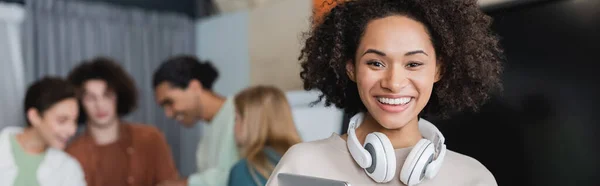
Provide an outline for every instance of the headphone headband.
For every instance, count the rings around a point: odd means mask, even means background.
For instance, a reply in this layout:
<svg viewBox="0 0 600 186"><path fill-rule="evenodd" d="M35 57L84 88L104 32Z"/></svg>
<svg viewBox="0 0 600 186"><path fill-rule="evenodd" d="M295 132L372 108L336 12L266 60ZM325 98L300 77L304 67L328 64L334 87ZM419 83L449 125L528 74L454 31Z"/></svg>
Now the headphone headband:
<svg viewBox="0 0 600 186"><path fill-rule="evenodd" d="M364 117L363 113L358 113L350 119L348 130L347 132L348 134L347 146L352 156L357 163L357 164L363 168L371 167L372 161L370 154L363 147L360 143L355 133L355 129L361 124L364 118Z"/></svg>
<svg viewBox="0 0 600 186"><path fill-rule="evenodd" d="M418 125L422 136L426 139L430 140L434 144L436 155L434 158L436 160L440 153L444 148L445 138L436 126L430 122L422 118L419 118ZM359 127L362 123L364 119L364 113L360 112L353 116L350 120L349 125L347 132L348 134L352 133L352 135L348 135L349 139L354 138L351 140L347 140L351 143L355 143L352 145L358 145L355 147L360 147L361 150L363 146L358 143L358 139L355 134L355 129ZM352 154L352 148L351 151Z"/></svg>
<svg viewBox="0 0 600 186"><path fill-rule="evenodd" d="M383 183L390 181L394 174L396 165L394 151L392 144L385 134L378 132L369 133L366 137L364 148L357 138L355 130L364 122L365 113L356 113L350 120L347 133L348 134L347 145L350 153L357 164L376 182ZM429 179L433 178L439 171L446 152L445 138L435 125L424 119L418 117L418 127L422 137L425 138L420 140L411 151L402 166L402 170L400 176L400 180L407 185L413 185L420 182L425 177Z"/></svg>
<svg viewBox="0 0 600 186"><path fill-rule="evenodd" d="M423 137L429 140L433 143L435 148L436 156L435 158L437 158L439 154L442 150L445 140L445 138L442 134L437 127L430 122L422 118L419 118L419 129Z"/></svg>

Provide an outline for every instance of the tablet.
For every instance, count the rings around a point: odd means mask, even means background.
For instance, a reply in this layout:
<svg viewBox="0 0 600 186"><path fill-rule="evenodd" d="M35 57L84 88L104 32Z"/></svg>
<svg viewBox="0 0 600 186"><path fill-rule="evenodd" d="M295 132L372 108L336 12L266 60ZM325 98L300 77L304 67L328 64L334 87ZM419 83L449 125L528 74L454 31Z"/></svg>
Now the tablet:
<svg viewBox="0 0 600 186"><path fill-rule="evenodd" d="M281 186L309 186L307 185L314 186L351 186L349 183L342 181L314 177L284 173L280 173L277 175L278 181L278 185Z"/></svg>

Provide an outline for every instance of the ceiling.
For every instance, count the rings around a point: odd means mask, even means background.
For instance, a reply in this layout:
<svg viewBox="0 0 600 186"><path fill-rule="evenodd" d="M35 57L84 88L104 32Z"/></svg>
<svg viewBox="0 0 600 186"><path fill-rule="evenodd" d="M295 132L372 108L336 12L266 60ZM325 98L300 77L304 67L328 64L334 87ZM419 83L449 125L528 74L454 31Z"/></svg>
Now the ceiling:
<svg viewBox="0 0 600 186"><path fill-rule="evenodd" d="M216 8L219 12L223 13L232 12L245 9L252 9L258 6L261 6L265 4L272 3L279 0L212 0ZM484 10L491 9L507 7L513 6L519 4L540 1L544 0L479 0L479 4ZM196 0L199 1L212 1L210 0Z"/></svg>
<svg viewBox="0 0 600 186"><path fill-rule="evenodd" d="M281 0L80 0L83 1L90 1L105 2L125 6L133 6L148 9L161 11L178 12L193 18L199 18L212 15L216 13L224 13L247 9L251 9L268 3L272 3ZM520 4L533 2L548 1L550 0L479 0L480 6L485 10L492 10L514 6ZM22 3L28 0L0 0L6 2L15 2Z"/></svg>

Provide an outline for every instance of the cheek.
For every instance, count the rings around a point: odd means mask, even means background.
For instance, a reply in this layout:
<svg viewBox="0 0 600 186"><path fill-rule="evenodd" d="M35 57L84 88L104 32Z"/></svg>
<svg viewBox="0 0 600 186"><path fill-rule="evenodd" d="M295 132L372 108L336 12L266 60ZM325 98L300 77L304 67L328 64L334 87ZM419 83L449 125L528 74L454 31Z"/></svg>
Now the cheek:
<svg viewBox="0 0 600 186"><path fill-rule="evenodd" d="M435 74L431 73L427 73L419 76L415 76L412 80L413 83L415 87L418 92L419 96L417 99L417 103L419 108L424 108L425 106L429 101L433 92L433 86L435 79Z"/></svg>
<svg viewBox="0 0 600 186"><path fill-rule="evenodd" d="M187 106L191 104L191 103L184 101L183 101L180 99L172 99L173 103L171 105L171 109L176 112L180 112L184 110L188 110L186 108L190 106Z"/></svg>
<svg viewBox="0 0 600 186"><path fill-rule="evenodd" d="M109 107L107 108L106 109L112 112L116 112L117 108L117 99L114 97L109 98L107 99L108 103L107 105Z"/></svg>
<svg viewBox="0 0 600 186"><path fill-rule="evenodd" d="M240 137L243 136L243 127L241 123L237 122L236 121L235 127L235 131L233 131L237 134L235 135Z"/></svg>
<svg viewBox="0 0 600 186"><path fill-rule="evenodd" d="M365 70L358 70L356 76L356 81L358 90L361 94L362 96L362 92L367 92L378 86L379 79L381 79L380 75L381 74L376 72Z"/></svg>
<svg viewBox="0 0 600 186"><path fill-rule="evenodd" d="M93 101L89 101L83 100L82 103L82 105L87 112L95 112L95 109Z"/></svg>
<svg viewBox="0 0 600 186"><path fill-rule="evenodd" d="M60 132L60 125L58 123L50 121L45 121L43 125L44 125L43 132L47 134L45 135L49 137L57 136Z"/></svg>
<svg viewBox="0 0 600 186"><path fill-rule="evenodd" d="M171 110L176 113L173 114L176 114L182 112L183 110L187 110L183 108L185 108L185 103L174 102L171 106Z"/></svg>
<svg viewBox="0 0 600 186"><path fill-rule="evenodd" d="M411 77L411 81L412 81L419 92L421 94L426 94L420 96L430 96L431 93L435 82L435 70L429 70L427 71L423 71L423 73L416 73Z"/></svg>

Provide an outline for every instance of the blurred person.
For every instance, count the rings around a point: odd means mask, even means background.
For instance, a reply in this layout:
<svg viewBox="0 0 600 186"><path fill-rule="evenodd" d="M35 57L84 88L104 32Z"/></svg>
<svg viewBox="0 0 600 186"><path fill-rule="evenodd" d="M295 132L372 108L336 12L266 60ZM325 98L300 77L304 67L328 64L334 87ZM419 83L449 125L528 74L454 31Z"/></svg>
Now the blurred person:
<svg viewBox="0 0 600 186"><path fill-rule="evenodd" d="M354 115L350 121L347 134L341 136L334 134L330 138L295 145L283 156L266 185L275 186L279 184L277 174L286 173L305 175L345 181L353 185L420 185L424 186L443 185L497 185L493 174L477 160L468 156L446 149L443 135L434 125L421 118L427 116L446 118L456 112L464 110L477 110L496 91L501 89L500 75L502 70L503 53L494 34L490 30L491 19L480 10L476 0L449 1L445 0L357 0L338 4L309 32L300 56L302 70L300 74L306 90L319 89L327 105L332 104Z"/></svg>
<svg viewBox="0 0 600 186"><path fill-rule="evenodd" d="M115 62L109 58L100 57L84 61L73 69L68 76L68 80L76 87L82 107L81 111L80 120L86 127L82 134L75 138L73 142L68 146L67 151L79 161L85 173L88 185L94 186L117 185L135 185L142 186L155 185L164 180L171 180L180 178L178 172L174 164L170 148L164 136L156 127L145 124L126 121L121 118L135 110L137 101L137 92L132 78Z"/></svg>
<svg viewBox="0 0 600 186"><path fill-rule="evenodd" d="M63 151L69 138L73 136L77 129L78 107L75 90L69 82L61 78L48 76L36 81L28 87L24 102L24 114L26 118L26 127L6 127L0 133L0 185L29 186L85 186L86 184L82 170L78 161Z"/></svg>
<svg viewBox="0 0 600 186"><path fill-rule="evenodd" d="M235 132L236 142L242 154L243 159L237 162L233 167L230 174L228 186L264 186L281 157L291 146L301 142L301 140L294 123L291 108L285 95L279 88L268 86L254 86L246 89L236 95L235 100L236 115L235 124Z"/></svg>
<svg viewBox="0 0 600 186"><path fill-rule="evenodd" d="M192 127L200 121L208 122L203 127L203 133L196 153L197 163L197 172L193 174L187 179L164 182L160 185L190 185L213 186L222 186L227 184L229 172L234 163L240 159L234 138L235 111L232 97L225 98L212 91L213 85L218 76L217 70L208 62L201 62L193 56L181 55L166 59L153 75L153 85L156 101L164 110L165 115L176 120L186 127Z"/></svg>

